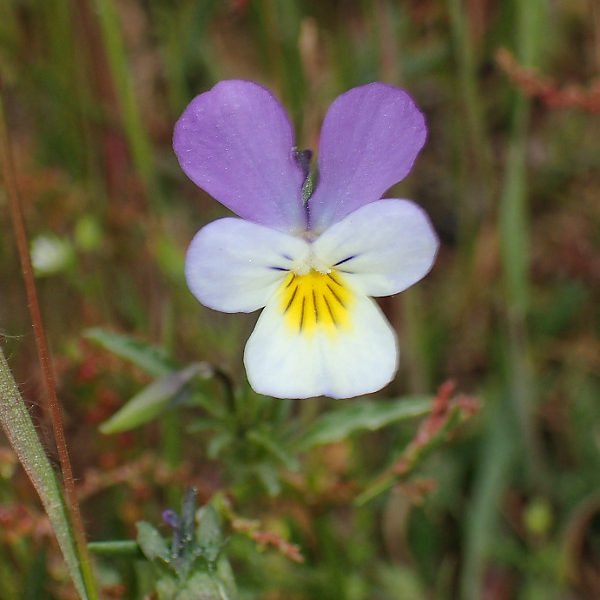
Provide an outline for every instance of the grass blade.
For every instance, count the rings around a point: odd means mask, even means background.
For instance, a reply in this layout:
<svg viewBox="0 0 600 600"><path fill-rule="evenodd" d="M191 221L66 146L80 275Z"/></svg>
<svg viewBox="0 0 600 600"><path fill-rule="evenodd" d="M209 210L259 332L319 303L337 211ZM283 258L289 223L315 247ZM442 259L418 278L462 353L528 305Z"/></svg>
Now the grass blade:
<svg viewBox="0 0 600 600"><path fill-rule="evenodd" d="M95 7L105 48L107 61L110 69L121 112L121 119L136 170L144 184L145 190L149 198L156 207L160 207L160 195L154 162L152 144L142 123L138 100L135 95L130 68L121 32L117 8L113 0L94 0Z"/></svg>
<svg viewBox="0 0 600 600"><path fill-rule="evenodd" d="M75 541L68 516L68 511L57 479L38 436L25 404L19 392L1 348L0 349L0 422L7 438L13 448L38 494L52 525L73 582L81 598L85 600L90 598L87 592Z"/></svg>
<svg viewBox="0 0 600 600"><path fill-rule="evenodd" d="M515 97L512 112L512 122L506 167L498 214L498 224L505 304L507 363L507 409L513 412L516 425L520 428L520 437L525 465L529 478L538 484L543 484L546 469L542 462L542 453L534 422L534 397L533 372L530 364L527 319L530 309L529 258L530 241L529 236L528 207L527 152L530 112L530 100L520 93ZM517 46L519 59L524 66L531 66L539 62L541 42L545 31L541 26L546 12L546 0L537 0L526 3L517 2Z"/></svg>
<svg viewBox="0 0 600 600"><path fill-rule="evenodd" d="M162 350L129 336L112 332L99 328L90 328L83 332L84 337L93 341L116 355L129 361L147 373L155 377L160 377L168 375L175 370L175 365L167 358Z"/></svg>

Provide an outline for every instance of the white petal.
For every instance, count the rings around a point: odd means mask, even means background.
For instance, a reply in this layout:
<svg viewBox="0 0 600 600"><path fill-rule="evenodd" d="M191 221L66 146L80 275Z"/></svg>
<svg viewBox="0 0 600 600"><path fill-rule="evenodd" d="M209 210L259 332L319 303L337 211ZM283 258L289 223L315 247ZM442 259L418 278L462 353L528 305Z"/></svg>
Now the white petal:
<svg viewBox="0 0 600 600"><path fill-rule="evenodd" d="M412 201L395 199L383 199L361 207L327 229L313 244L313 251L318 259L326 264L333 265L351 284L370 296L383 296L397 293L407 288L425 276L432 266L438 249L438 239L425 212Z"/></svg>
<svg viewBox="0 0 600 600"><path fill-rule="evenodd" d="M298 263L305 262L309 252L309 246L305 241L267 227L236 218L225 218L210 223L198 232L191 243L186 256L185 273L189 288L199 301L206 306L225 312L251 312L264 306L293 266Z"/></svg>
<svg viewBox="0 0 600 600"><path fill-rule="evenodd" d="M292 292L294 275L290 274L265 307L246 346L244 360L250 384L257 393L283 398L304 398L321 395L337 398L346 398L377 391L391 381L397 369L398 351L394 332L374 301L360 293L354 292L338 277L345 289L341 291L332 283L330 289L336 289L336 296L343 304L333 307L334 298L320 282L311 287L309 282L300 291ZM305 277L329 277L313 272ZM285 308L291 304L291 308L286 312Z"/></svg>

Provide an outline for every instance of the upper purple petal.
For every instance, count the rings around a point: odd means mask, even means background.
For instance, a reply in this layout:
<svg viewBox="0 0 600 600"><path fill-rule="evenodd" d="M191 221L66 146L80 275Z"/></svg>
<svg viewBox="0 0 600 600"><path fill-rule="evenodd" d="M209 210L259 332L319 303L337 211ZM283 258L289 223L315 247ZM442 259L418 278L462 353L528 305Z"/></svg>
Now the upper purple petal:
<svg viewBox="0 0 600 600"><path fill-rule="evenodd" d="M293 158L294 136L292 126L284 109L269 91L252 82L239 80L221 81L209 91L198 96L190 103L175 126L173 147L183 170L196 184L238 215L246 219L281 230L293 231L306 229L306 213L300 192L305 177Z"/></svg>
<svg viewBox="0 0 600 600"><path fill-rule="evenodd" d="M349 91L338 97L331 106L325 117L321 133L318 162L319 178L316 190L309 200L309 225L312 230L320 232L361 206L380 199L384 192L407 175L425 142L427 131L424 117L410 96L402 90L382 83L372 83Z"/></svg>

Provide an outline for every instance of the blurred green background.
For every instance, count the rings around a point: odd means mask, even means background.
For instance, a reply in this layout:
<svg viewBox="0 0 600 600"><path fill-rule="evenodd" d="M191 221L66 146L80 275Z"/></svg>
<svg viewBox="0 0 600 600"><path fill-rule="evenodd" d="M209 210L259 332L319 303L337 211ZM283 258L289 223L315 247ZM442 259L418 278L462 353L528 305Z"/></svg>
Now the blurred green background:
<svg viewBox="0 0 600 600"><path fill-rule="evenodd" d="M592 0L2 0L0 7L0 74L3 98L45 322L54 360L88 535L93 540L133 538L139 518L159 524L163 508L178 508L184 485L195 484L204 502L217 490L231 490L238 511L301 548L304 564L233 535L228 550L242 598L386 600L571 600L600 598L600 87L600 5ZM183 176L171 148L172 125L194 95L227 78L253 79L271 89L289 110L300 146L317 149L320 123L334 97L354 86L378 80L406 88L427 116L430 137L410 176L393 190L393 196L412 198L429 212L443 244L435 267L423 283L381 304L400 335L401 365L397 379L377 396L382 402L408 395L431 394L448 378L481 402L481 411L417 467L409 480L360 507L351 501L374 475L393 463L414 435L419 422L409 421L255 464L242 435L261 420L275 431L283 423L297 433L340 403L320 398L296 403L250 399L245 413L242 349L256 316L216 314L199 305L186 288L182 269L186 246L201 225L227 212ZM62 562L31 486L3 440L0 449L0 600L74 598ZM227 403L218 383L209 384L205 406L171 410L156 421L123 433L104 436L97 427L152 379L146 372L82 335L91 326L121 333L159 347L178 365L203 360L218 368L239 392L236 411L211 416L211 405ZM0 332L15 375L46 440L39 372L4 188L0 188ZM97 564L102 598L148 598L141 568L132 560L101 558Z"/></svg>

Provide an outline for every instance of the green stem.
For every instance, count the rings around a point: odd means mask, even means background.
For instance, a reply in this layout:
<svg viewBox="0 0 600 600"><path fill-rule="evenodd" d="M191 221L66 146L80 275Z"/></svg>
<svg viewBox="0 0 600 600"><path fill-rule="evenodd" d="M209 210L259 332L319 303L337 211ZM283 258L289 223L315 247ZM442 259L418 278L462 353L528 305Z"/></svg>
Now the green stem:
<svg viewBox="0 0 600 600"><path fill-rule="evenodd" d="M91 542L87 545L90 552L98 555L115 556L120 556L141 557L143 556L137 542L133 540L111 540L113 541Z"/></svg>

